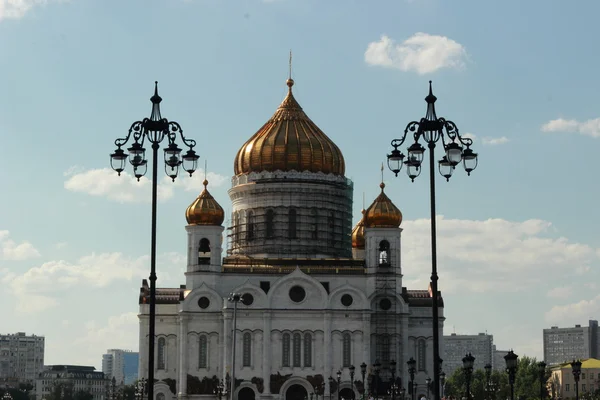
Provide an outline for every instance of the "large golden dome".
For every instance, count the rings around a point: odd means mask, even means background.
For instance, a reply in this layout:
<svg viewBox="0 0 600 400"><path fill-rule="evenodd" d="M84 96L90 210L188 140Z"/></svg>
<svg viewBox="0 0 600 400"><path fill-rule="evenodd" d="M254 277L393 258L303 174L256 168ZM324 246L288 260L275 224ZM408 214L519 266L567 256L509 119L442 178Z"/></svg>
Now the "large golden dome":
<svg viewBox="0 0 600 400"><path fill-rule="evenodd" d="M364 223L367 228L371 227L388 228L398 228L402 221L402 213L391 201L384 192L385 185L383 182L380 184L381 192L368 209L366 210L364 218Z"/></svg>
<svg viewBox="0 0 600 400"><path fill-rule="evenodd" d="M186 210L186 219L189 225L210 225L221 226L224 220L224 210L207 190L208 181L205 179L203 183L204 187L202 192Z"/></svg>
<svg viewBox="0 0 600 400"><path fill-rule="evenodd" d="M365 209L361 210L362 215L361 219L353 229L351 236L352 247L358 249L364 249L365 247L364 227L365 213Z"/></svg>
<svg viewBox="0 0 600 400"><path fill-rule="evenodd" d="M287 95L272 117L241 147L236 156L234 163L234 170L236 175L266 171L304 171L330 173L337 175L344 175L345 169L345 164L343 156L339 148L309 118L295 99L292 93L292 87L294 82L291 78L286 81L289 89Z"/></svg>

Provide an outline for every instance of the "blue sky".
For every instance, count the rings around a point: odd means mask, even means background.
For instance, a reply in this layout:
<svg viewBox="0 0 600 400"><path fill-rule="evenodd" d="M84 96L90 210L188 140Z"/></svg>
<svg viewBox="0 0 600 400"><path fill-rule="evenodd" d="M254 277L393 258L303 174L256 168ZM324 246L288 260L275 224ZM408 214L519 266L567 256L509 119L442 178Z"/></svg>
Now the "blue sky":
<svg viewBox="0 0 600 400"><path fill-rule="evenodd" d="M481 163L470 178L458 170L449 183L438 178L440 287L446 297L446 333L492 333L498 347L540 358L543 327L566 326L600 318L599 274L600 260L597 159L600 135L597 38L600 34L596 19L600 6L596 1L509 0L500 2L423 0L401 1L219 0L0 0L0 147L2 194L0 198L0 318L3 332L23 331L47 336L46 363L101 364L101 354L108 348L137 348L137 296L141 280L148 275L150 188L147 179L136 185L129 175L117 179L108 168L115 137L123 136L133 121L149 116L153 82L158 79L164 117L180 122L186 135L197 140L202 165L208 161L209 189L226 210L231 210L227 194L235 152L273 113L287 91L288 50L293 49L294 94L309 116L337 143L345 155L347 174L355 183L355 221L359 217L364 193L368 203L379 193L380 163L408 122L424 116L428 79L434 80L438 114L454 121L464 134L473 134ZM386 170L386 191L403 213L403 268L405 287L424 290L429 276L428 181L424 175L412 183L403 173L396 179ZM194 178L161 183L158 213L159 286L176 286L183 282L186 243L184 210L200 192L204 170Z"/></svg>

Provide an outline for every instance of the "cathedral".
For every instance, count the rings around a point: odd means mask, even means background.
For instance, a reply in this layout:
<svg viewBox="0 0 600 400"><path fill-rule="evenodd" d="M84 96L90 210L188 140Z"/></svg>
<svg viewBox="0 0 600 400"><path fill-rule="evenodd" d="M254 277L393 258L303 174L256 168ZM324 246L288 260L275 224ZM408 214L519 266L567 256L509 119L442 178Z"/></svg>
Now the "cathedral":
<svg viewBox="0 0 600 400"><path fill-rule="evenodd" d="M230 226L224 227L224 209L208 191L208 182L204 180L204 189L186 210L187 260L185 283L178 288L156 288L155 387L155 400L174 400L178 398L305 400L332 398L357 399L367 392L379 397L388 394L391 387L409 389L410 376L406 362L411 358L416 360L413 386L415 399L427 394L427 377L433 377L432 290L410 290L403 286L401 257L402 213L386 194L384 182L380 184L381 192L364 211L357 226L352 226L353 183L345 175L345 161L341 150L306 114L293 95L294 80L289 78L287 95L270 119L242 145L234 160L234 173L229 191L232 212ZM149 285L144 281L139 296L139 377L147 377ZM443 329L443 302L439 293L440 337Z"/></svg>

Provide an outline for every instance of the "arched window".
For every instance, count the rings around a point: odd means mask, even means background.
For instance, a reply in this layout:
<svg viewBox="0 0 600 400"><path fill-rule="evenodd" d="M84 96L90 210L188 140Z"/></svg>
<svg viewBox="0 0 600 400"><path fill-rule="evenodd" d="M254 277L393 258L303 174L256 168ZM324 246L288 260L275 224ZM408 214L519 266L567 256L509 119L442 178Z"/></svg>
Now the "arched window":
<svg viewBox="0 0 600 400"><path fill-rule="evenodd" d="M305 333L304 338L304 367L311 367L312 365L312 335L309 333Z"/></svg>
<svg viewBox="0 0 600 400"><path fill-rule="evenodd" d="M417 347L417 354L418 370L421 371L426 371L426 343L424 339L420 339L418 342Z"/></svg>
<svg viewBox="0 0 600 400"><path fill-rule="evenodd" d="M198 264L210 264L211 253L210 242L207 238L203 238L199 241L198 254Z"/></svg>
<svg viewBox="0 0 600 400"><path fill-rule="evenodd" d="M247 332L248 333L244 333L243 338L243 364L241 364L245 367L250 367L251 365L251 334Z"/></svg>
<svg viewBox="0 0 600 400"><path fill-rule="evenodd" d="M249 211L247 214L247 240L252 241L255 237L254 215L253 211Z"/></svg>
<svg viewBox="0 0 600 400"><path fill-rule="evenodd" d="M274 236L274 212L272 209L268 209L266 215L266 237L269 238L273 238Z"/></svg>
<svg viewBox="0 0 600 400"><path fill-rule="evenodd" d="M312 228L311 233L311 238L317 240L318 238L318 212L316 208L311 209Z"/></svg>
<svg viewBox="0 0 600 400"><path fill-rule="evenodd" d="M205 335L201 335L199 339L199 360L198 364L199 368L207 368L207 338Z"/></svg>
<svg viewBox="0 0 600 400"><path fill-rule="evenodd" d="M158 357L157 364L157 369L162 370L166 369L166 340L163 336L158 339L157 359Z"/></svg>
<svg viewBox="0 0 600 400"><path fill-rule="evenodd" d="M350 367L351 363L351 337L350 333L345 333L342 338L342 349L343 361L342 366L345 367Z"/></svg>
<svg viewBox="0 0 600 400"><path fill-rule="evenodd" d="M284 333L282 339L282 366L285 367L289 367L290 365L290 334L286 333Z"/></svg>
<svg viewBox="0 0 600 400"><path fill-rule="evenodd" d="M297 333L293 335L293 367L301 367L301 334Z"/></svg>
<svg viewBox="0 0 600 400"><path fill-rule="evenodd" d="M289 210L288 221L288 235L289 239L295 239L296 237L296 227L297 213L295 209L291 209Z"/></svg>
<svg viewBox="0 0 600 400"><path fill-rule="evenodd" d="M388 241L386 240L382 240L379 244L379 264L382 265L389 265L390 261L389 259L390 245Z"/></svg>

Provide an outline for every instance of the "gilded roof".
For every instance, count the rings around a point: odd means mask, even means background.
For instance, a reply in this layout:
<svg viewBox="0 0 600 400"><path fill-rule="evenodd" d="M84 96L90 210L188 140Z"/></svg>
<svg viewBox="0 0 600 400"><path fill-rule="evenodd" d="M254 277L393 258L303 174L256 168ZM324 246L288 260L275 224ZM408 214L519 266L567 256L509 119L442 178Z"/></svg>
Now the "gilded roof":
<svg viewBox="0 0 600 400"><path fill-rule="evenodd" d="M393 203L384 192L385 185L382 181L380 185L381 193L368 208L365 213L364 219L364 223L367 228L371 227L388 228L398 228L402 221L402 213Z"/></svg>
<svg viewBox="0 0 600 400"><path fill-rule="evenodd" d="M220 226L224 220L224 210L207 190L208 180L203 181L204 189L200 194L186 210L186 219L189 225L213 225Z"/></svg>
<svg viewBox="0 0 600 400"><path fill-rule="evenodd" d="M352 247L358 249L364 249L365 247L364 227L365 209L361 210L362 215L361 219L353 229L351 235Z"/></svg>
<svg viewBox="0 0 600 400"><path fill-rule="evenodd" d="M293 79L287 79L288 94L273 115L239 150L234 160L234 171L236 175L266 171L272 172L277 170L286 171L304 171L330 173L343 176L345 172L345 164L343 156L340 150L336 145L305 113L292 94Z"/></svg>

